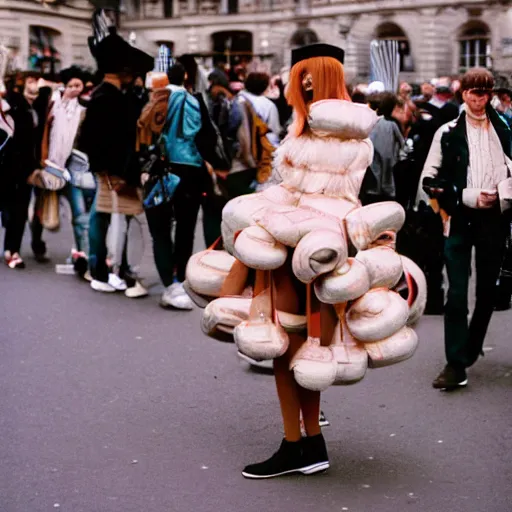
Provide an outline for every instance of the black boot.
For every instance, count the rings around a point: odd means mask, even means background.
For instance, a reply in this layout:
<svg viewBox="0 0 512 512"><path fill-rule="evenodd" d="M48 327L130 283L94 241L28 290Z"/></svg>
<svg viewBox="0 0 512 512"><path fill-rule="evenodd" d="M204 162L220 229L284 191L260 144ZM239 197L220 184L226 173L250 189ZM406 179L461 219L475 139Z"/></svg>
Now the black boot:
<svg viewBox="0 0 512 512"><path fill-rule="evenodd" d="M302 469L302 473L307 474L311 474L324 471L330 467L328 455L324 438L322 434L318 434L317 436L305 437L302 440L302 445L303 451L302 456L304 465Z"/></svg>

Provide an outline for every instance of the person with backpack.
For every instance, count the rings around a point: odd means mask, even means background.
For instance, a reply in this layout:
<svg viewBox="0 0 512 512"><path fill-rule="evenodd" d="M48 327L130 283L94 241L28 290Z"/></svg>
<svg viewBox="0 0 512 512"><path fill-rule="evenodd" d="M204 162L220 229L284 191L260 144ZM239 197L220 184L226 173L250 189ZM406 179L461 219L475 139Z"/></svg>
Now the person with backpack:
<svg viewBox="0 0 512 512"><path fill-rule="evenodd" d="M240 147L238 154L234 159L231 171L226 180L226 185L229 195L229 199L255 191L255 181L261 184L265 182L270 178L272 170L272 154L275 148L279 145L281 129L278 110L275 104L263 95L269 86L270 78L266 73L249 73L245 83L245 89L238 94L237 100L242 109L242 122L238 131L238 140Z"/></svg>
<svg viewBox="0 0 512 512"><path fill-rule="evenodd" d="M221 228L222 210L229 198L229 192L227 188L229 173L232 167L233 159L239 150L238 131L242 122L242 111L236 97L231 89L226 77L219 70L208 75L209 87L206 92L195 94L201 105L202 128L196 137L196 142L209 170L210 178L206 183L206 188L202 203L203 232L206 246L211 246L221 235ZM217 141L213 145L212 141Z"/></svg>
<svg viewBox="0 0 512 512"><path fill-rule="evenodd" d="M187 262L193 252L195 229L205 185L206 173L204 161L197 147L195 139L201 128L201 111L199 101L184 88L187 75L184 66L178 62L172 66L168 72L170 94L162 136L165 156L171 167L171 172L181 179L175 191L171 202L146 210L149 227L152 238L156 266L165 289L160 301L160 307L184 310L193 310L193 303L183 287ZM174 241L172 235L172 226L175 218L176 224Z"/></svg>

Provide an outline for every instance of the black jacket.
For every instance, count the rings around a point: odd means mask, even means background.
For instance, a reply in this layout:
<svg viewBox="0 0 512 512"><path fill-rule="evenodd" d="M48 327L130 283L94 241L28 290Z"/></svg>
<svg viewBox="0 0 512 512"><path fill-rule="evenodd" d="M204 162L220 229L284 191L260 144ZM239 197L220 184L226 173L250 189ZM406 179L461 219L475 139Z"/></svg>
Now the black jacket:
<svg viewBox="0 0 512 512"><path fill-rule="evenodd" d="M465 208L462 203L462 190L467 187L467 175L470 159L466 127L466 115L464 111L454 126L441 137L441 148L442 158L437 179L442 185L442 189L454 191L441 197L439 201L440 205L448 214L452 215L452 231L458 224L467 222L464 215ZM490 121L495 129L501 143L504 153L510 158L512 154L512 132L504 120L492 107L488 105L487 112Z"/></svg>
<svg viewBox="0 0 512 512"><path fill-rule="evenodd" d="M104 82L96 88L91 97L81 129L77 147L88 155L91 171L95 173L105 173L123 178L130 184L138 184L138 170L135 164L135 147L137 114L130 97L111 84Z"/></svg>
<svg viewBox="0 0 512 512"><path fill-rule="evenodd" d="M15 126L12 144L9 151L8 161L4 161L3 165L7 180L12 183L24 183L32 172L41 166L41 147L51 91L49 88L42 88L38 97L31 106L22 94L16 93L9 95L6 99L11 108L9 112L13 119ZM35 111L35 117L31 111Z"/></svg>

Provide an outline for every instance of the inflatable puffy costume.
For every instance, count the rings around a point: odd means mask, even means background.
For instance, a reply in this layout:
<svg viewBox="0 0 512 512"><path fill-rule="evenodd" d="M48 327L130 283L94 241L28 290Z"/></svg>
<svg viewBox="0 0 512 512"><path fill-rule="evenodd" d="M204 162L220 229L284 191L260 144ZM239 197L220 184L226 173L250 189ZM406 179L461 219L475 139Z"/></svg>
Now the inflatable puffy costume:
<svg viewBox="0 0 512 512"><path fill-rule="evenodd" d="M295 120L289 135L275 153L274 172L282 181L263 191L231 200L223 209L222 234L224 250L213 248L194 255L187 268L187 283L196 295L214 298L205 308L202 325L206 334L232 333L239 351L254 360L274 359L274 373L283 417L285 438L278 452L266 462L246 467L242 475L251 478L266 478L292 472L308 474L328 469L329 462L318 422L321 392L332 385L357 383L365 376L367 369L395 364L412 356L418 344L417 335L411 327L423 313L426 300L426 283L421 271L413 262L395 252L396 235L404 223L405 213L397 202L382 202L363 207L357 198L364 175L373 158L373 148L368 136L378 118L369 107L348 101L343 78L342 49L320 44L295 50L287 99L294 108ZM301 411L307 436L301 439L300 421Z"/></svg>

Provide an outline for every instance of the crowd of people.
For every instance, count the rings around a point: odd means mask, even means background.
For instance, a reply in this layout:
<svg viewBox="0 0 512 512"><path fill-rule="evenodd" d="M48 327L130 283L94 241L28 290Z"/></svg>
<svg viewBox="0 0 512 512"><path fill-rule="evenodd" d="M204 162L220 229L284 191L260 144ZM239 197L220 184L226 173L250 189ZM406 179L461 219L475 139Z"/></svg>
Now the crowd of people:
<svg viewBox="0 0 512 512"><path fill-rule="evenodd" d="M285 97L284 77L249 70L246 62L230 73L222 63L210 72L207 85L196 91L198 66L186 56L177 60L167 73L152 73L146 90L144 75L154 67L149 57L140 71L133 56L126 55L132 69L120 68L120 58L115 54L110 62L103 57L95 77L75 66L62 71L58 77L42 77L38 73L26 72L10 78L2 103L1 129L13 138L2 153L2 217L5 230L4 261L12 269L26 266L20 251L31 198L35 197L34 214L30 218L31 247L37 262L47 261L43 230L58 224L58 202L51 199L58 194L66 197L71 207L74 241L71 257L78 273L89 280L96 291L109 292L130 289L127 296L139 297L148 293L126 261L126 226L144 212L141 178L145 151L164 134L168 160L181 181L173 203L145 211L153 242L155 262L165 290L161 304L186 309L193 306L184 290L185 268L192 249L199 208L203 210L204 243L210 247L220 235L221 211L227 200L259 190L271 181L272 152L285 137L293 116ZM409 212L409 221L400 238L400 249L419 263L427 275L429 290L427 313L442 314L444 307L442 218L429 202L416 203L418 186L437 129L458 117L464 109L460 79L443 77L414 88L401 82L398 94L384 91L383 83L358 84L350 91L353 102L366 103L382 117L370 136L376 153L365 177L361 193L362 204L395 199ZM96 181L88 188L68 182L57 192L42 189L38 180L48 162L60 169L85 154ZM507 123L512 124L512 90L501 88L490 92L490 103ZM505 310L510 303L510 286L504 278L496 306ZM110 222L107 213L115 213L115 239L108 250L105 241ZM111 188L120 192L114 209ZM173 222L177 221L175 235L171 237ZM178 131L178 122L183 125L183 136Z"/></svg>
<svg viewBox="0 0 512 512"><path fill-rule="evenodd" d="M48 261L44 233L59 226L59 197L66 197L71 207L74 241L70 256L77 275L89 281L92 289L100 293L124 292L131 299L149 294L127 256L129 225L134 222L146 222L152 239L155 265L164 288L159 305L180 310L193 309L193 292L186 285L186 268L193 251L198 214L201 208L205 246L213 246L221 237L222 211L229 200L262 190L284 180L272 166L273 153L301 118L300 136L309 141L307 110L299 112L297 105L311 105L318 92L321 72L308 70L296 78L295 113L288 104L286 74L273 77L245 62L232 72L220 64L207 74L188 56L168 60L165 71L154 72L155 60L111 32L91 38L90 45L99 73L92 77L76 66L62 70L58 77L43 77L30 71L8 79L0 110L0 204L4 234L4 261L10 270L25 268L21 250L25 227L29 220L32 251L37 262ZM426 274L428 289L427 314L444 314L447 365L434 382L434 388L454 388L467 384L466 369L478 359L493 309L509 309L512 291L511 219L504 213L512 207L511 160L512 91L495 88L492 74L484 69L471 69L461 77L436 79L417 88L402 82L397 93L385 91L383 83L360 84L346 91L344 83L325 86L325 99L346 100L367 105L380 116L370 135L374 157L364 176L359 196L362 206L394 200L406 210L406 222L396 241L398 251L414 260ZM468 324L468 287L473 246L476 250L477 287L475 312ZM318 413L308 414L309 428L318 432ZM270 469L251 466L253 478ZM446 267L449 285L446 302L443 275ZM331 65L342 74L341 60ZM115 231L109 244L108 231ZM31 200L35 205L29 219Z"/></svg>

